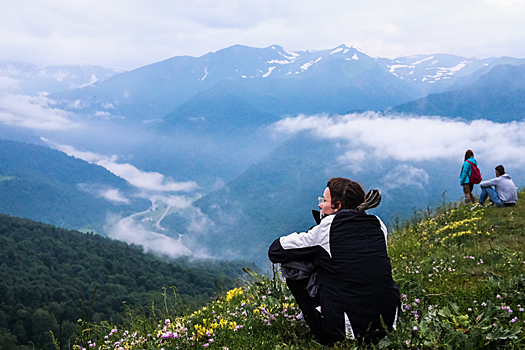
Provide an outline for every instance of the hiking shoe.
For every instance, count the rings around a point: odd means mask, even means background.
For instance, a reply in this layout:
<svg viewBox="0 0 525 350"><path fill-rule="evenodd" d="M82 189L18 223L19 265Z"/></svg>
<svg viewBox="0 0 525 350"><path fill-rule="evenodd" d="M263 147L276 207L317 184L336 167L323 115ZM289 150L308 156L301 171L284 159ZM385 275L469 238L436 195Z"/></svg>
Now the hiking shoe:
<svg viewBox="0 0 525 350"><path fill-rule="evenodd" d="M483 208L484 206L478 202L475 206L474 206L469 210L473 211L478 208Z"/></svg>

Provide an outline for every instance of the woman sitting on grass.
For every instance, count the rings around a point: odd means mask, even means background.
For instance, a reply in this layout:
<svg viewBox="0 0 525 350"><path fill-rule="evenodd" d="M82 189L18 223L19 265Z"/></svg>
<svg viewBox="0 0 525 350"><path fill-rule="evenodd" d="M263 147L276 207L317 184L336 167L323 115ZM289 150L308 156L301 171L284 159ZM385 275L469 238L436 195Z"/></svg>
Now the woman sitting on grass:
<svg viewBox="0 0 525 350"><path fill-rule="evenodd" d="M390 261L386 247L386 227L377 216L367 214L365 210L377 207L382 199L378 190L372 190L366 195L360 184L345 178L332 178L328 183L319 206L321 210L321 222L307 232L291 234L278 239L269 247L269 258L274 263L287 263L295 261L311 262L315 267L319 284L317 293L313 298L307 290L309 279L287 279L287 285L301 308L306 322L318 342L324 345L330 345L347 337L367 340L385 336L385 331L381 324L381 316L390 331L395 326L400 306L399 289L392 277Z"/></svg>

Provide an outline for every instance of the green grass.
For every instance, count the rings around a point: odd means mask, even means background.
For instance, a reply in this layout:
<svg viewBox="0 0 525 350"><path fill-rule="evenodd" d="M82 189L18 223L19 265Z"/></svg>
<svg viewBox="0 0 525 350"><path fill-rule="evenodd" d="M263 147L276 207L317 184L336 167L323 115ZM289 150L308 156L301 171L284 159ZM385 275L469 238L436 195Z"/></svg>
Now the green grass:
<svg viewBox="0 0 525 350"><path fill-rule="evenodd" d="M483 208L471 212L470 205L450 203L432 213L416 213L409 223L401 224L388 238L388 250L392 261L393 275L402 293L403 311L396 329L377 344L366 346L350 340L335 345L335 349L380 348L407 349L525 349L525 207L520 201L514 208ZM164 293L166 303L162 307L154 306L149 310L128 310L126 323L118 326L107 323L95 325L85 321L79 321L80 333L78 347L89 349L88 340L97 349L216 349L317 349L305 324L295 318L299 311L285 285L276 272L273 276L261 276L251 273L255 278L251 282L239 281L239 288L224 293L198 311L191 312L178 302L176 293L172 296ZM525 198L525 191L521 191L518 196Z"/></svg>

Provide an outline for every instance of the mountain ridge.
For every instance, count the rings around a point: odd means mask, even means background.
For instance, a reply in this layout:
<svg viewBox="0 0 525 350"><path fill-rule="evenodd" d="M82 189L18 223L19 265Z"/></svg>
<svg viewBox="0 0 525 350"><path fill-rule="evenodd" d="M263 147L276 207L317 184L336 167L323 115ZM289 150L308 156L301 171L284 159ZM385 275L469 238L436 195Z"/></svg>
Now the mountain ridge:
<svg viewBox="0 0 525 350"><path fill-rule="evenodd" d="M145 253L142 247L128 244L92 233L85 234L42 223L0 214L0 348L14 350L55 349L50 332L65 345L69 341L73 344L77 335L78 320L119 321L126 308L151 310L152 302L159 309L164 302L162 294L164 288L175 287L167 292L168 301L178 303L179 312L198 308L214 297L224 288L232 288L236 280L242 274L241 267L257 268L248 262L231 262L207 260L194 260L186 258L170 259ZM178 300L174 300L173 290L177 293ZM82 304L84 314L80 311L79 300Z"/></svg>
<svg viewBox="0 0 525 350"><path fill-rule="evenodd" d="M131 196L136 191L126 181L98 165L91 164L47 147L6 140L0 140L0 174L4 179L0 184L0 190L3 194L0 198L0 212L8 215L41 221L47 223L68 228L81 229L85 228L102 233L104 224L109 212L122 213L130 213L149 207L148 201ZM123 197L128 199L129 203L111 201L103 196L109 190L118 190Z"/></svg>
<svg viewBox="0 0 525 350"><path fill-rule="evenodd" d="M15 93L22 93L30 95L35 95L41 93L50 93L78 88L106 80L115 75L125 71L122 70L106 68L96 65L43 65L31 64L15 61L4 61L0 63L0 77L10 81L8 91Z"/></svg>
<svg viewBox="0 0 525 350"><path fill-rule="evenodd" d="M249 80L257 82L251 84L251 88L263 96L284 90L278 86L287 81L302 81L311 78L322 80L325 92L334 91L331 102L343 105L336 113L357 109L379 110L422 97L430 92L440 92L454 88L455 82L481 69L497 63L499 59L493 58L484 59L468 58L445 54L406 56L390 59L369 56L352 47L341 45L333 49L291 52L275 44L266 48L256 48L240 45L235 45L198 57L178 56L117 75L107 80L85 88L51 95L58 100L81 101L85 108L75 109L76 113L94 114L98 112L105 112L134 121L162 119L223 79L236 81ZM382 87L372 80L363 86L361 95L340 88L340 81L352 84L352 79L365 70L376 72L372 76L384 72L383 80L392 78L390 88L381 94L387 99L383 102L371 101L358 103L366 93ZM297 95L316 96L316 92L293 85L296 93L286 100L288 113L303 113L290 99ZM337 97L337 91L341 91L346 98ZM509 59L515 63L519 63L520 59ZM68 111L67 103L60 106ZM327 107L326 103L317 110Z"/></svg>
<svg viewBox="0 0 525 350"><path fill-rule="evenodd" d="M437 94L431 94L423 98L402 104L388 110L392 112L422 115L436 115L453 118L461 117L468 120L485 119L503 123L524 119L525 115L525 64L519 66L509 65L499 65L480 77L477 81L460 90L449 91Z"/></svg>

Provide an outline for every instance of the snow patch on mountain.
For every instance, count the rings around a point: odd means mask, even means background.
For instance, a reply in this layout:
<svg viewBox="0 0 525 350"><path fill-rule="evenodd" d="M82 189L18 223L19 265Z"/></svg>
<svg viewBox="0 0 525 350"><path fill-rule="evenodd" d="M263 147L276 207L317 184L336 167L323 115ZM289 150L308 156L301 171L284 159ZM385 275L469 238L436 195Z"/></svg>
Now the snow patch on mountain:
<svg viewBox="0 0 525 350"><path fill-rule="evenodd" d="M300 55L294 52L288 51L285 49L283 49L284 52L290 56L287 56L282 53L280 51L279 54L287 59L292 61L292 62L296 60L296 59L300 57Z"/></svg>
<svg viewBox="0 0 525 350"><path fill-rule="evenodd" d="M283 60L272 60L265 62L269 64L275 64L273 63L284 65L284 64L288 64L293 63L293 61Z"/></svg>
<svg viewBox="0 0 525 350"><path fill-rule="evenodd" d="M275 66L273 67L269 67L269 71L265 74L262 76L265 77L269 76L276 67Z"/></svg>
<svg viewBox="0 0 525 350"><path fill-rule="evenodd" d="M352 46L351 48L352 48L365 55L373 59L379 59L379 57L368 53L358 48L356 48Z"/></svg>
<svg viewBox="0 0 525 350"><path fill-rule="evenodd" d="M435 75L427 75L423 78L422 82L430 79L440 80L441 78L448 79L456 72L464 68L468 63L473 63L466 60L452 67L438 67L436 72Z"/></svg>
<svg viewBox="0 0 525 350"><path fill-rule="evenodd" d="M303 64L300 68L300 69L305 70L307 70L312 64L313 66L313 61L310 61L310 62Z"/></svg>
<svg viewBox="0 0 525 350"><path fill-rule="evenodd" d="M87 86L91 86L95 84L99 80L95 74L93 73L92 73L90 81L88 83L76 86L75 85L71 85L71 89L78 88L83 88Z"/></svg>
<svg viewBox="0 0 525 350"><path fill-rule="evenodd" d="M387 66L390 68L390 73L391 73L396 76L398 76L395 72L396 69L401 68L406 68L410 66L407 65L391 65Z"/></svg>
<svg viewBox="0 0 525 350"><path fill-rule="evenodd" d="M471 63L473 63L467 60L464 61L454 67L448 68L438 68L441 69L445 69L451 72L455 72L460 70L466 66L466 64Z"/></svg>
<svg viewBox="0 0 525 350"><path fill-rule="evenodd" d="M309 67L318 62L323 58L321 57L320 57L314 61L311 61L302 65L300 68L300 69L304 70L303 71L308 69Z"/></svg>
<svg viewBox="0 0 525 350"><path fill-rule="evenodd" d="M431 56L426 58L425 58L416 62L413 62L412 65L416 65L421 63L425 61L427 61L433 58L435 56Z"/></svg>
<svg viewBox="0 0 525 350"><path fill-rule="evenodd" d="M56 79L56 81L60 82L64 80L63 79L69 75L69 72L60 70L62 71L55 72L57 73L52 74L52 77Z"/></svg>
<svg viewBox="0 0 525 350"><path fill-rule="evenodd" d="M205 69L205 75L199 80L202 81L207 77L207 76L209 72L208 71L206 66Z"/></svg>

